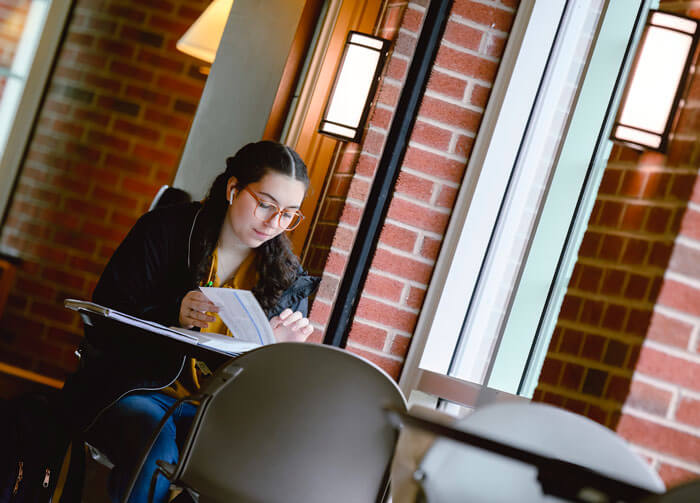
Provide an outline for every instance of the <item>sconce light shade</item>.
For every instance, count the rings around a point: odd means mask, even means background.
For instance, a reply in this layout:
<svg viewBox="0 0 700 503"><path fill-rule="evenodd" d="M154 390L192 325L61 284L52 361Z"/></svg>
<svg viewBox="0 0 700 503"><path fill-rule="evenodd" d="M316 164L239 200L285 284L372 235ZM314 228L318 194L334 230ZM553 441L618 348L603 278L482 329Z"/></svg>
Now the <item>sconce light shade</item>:
<svg viewBox="0 0 700 503"><path fill-rule="evenodd" d="M177 42L175 47L180 51L209 63L213 63L234 0L214 0L200 16Z"/></svg>
<svg viewBox="0 0 700 503"><path fill-rule="evenodd" d="M612 139L622 141L634 147L662 151L666 149L669 135L683 90L697 42L698 34L698 21L690 18L658 11L651 11L645 29L615 123L613 127Z"/></svg>
<svg viewBox="0 0 700 503"><path fill-rule="evenodd" d="M361 137L364 126L368 116L372 98L376 90L383 64L386 59L390 42L386 40L354 31L350 31L346 40L344 51L341 60L323 116L317 132L345 141L358 142Z"/></svg>

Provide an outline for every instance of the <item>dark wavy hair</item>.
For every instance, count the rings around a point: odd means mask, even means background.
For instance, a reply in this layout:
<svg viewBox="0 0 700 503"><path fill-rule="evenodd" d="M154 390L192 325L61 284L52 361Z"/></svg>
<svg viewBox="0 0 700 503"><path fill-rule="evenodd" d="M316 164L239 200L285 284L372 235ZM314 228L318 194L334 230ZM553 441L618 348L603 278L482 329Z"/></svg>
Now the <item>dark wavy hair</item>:
<svg viewBox="0 0 700 503"><path fill-rule="evenodd" d="M237 180L237 187L240 189L263 178L269 172L287 175L301 182L308 188L309 180L306 166L298 154L289 147L273 141L262 141L255 143L250 143L241 148L235 155L226 159L226 170L215 179L203 204L197 220L197 227L204 230L196 233L202 237L197 247L198 251L193 281L198 285L207 278L211 265L212 255L216 247L229 204L225 194L228 181L234 175ZM293 253L289 239L284 232L253 250L256 255L255 264L259 278L258 282L252 290L267 315L271 313L282 294L296 279L301 268L298 259Z"/></svg>

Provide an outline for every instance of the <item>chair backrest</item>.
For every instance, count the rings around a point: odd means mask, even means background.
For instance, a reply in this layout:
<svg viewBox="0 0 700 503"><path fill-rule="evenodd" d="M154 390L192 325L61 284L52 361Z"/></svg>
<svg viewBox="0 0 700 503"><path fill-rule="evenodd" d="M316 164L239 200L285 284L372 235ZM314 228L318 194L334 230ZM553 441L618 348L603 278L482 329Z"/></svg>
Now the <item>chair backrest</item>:
<svg viewBox="0 0 700 503"><path fill-rule="evenodd" d="M162 185L153 199L149 208L150 211L156 208L168 206L181 203L190 202L191 198L190 194L182 189L177 188L166 185Z"/></svg>
<svg viewBox="0 0 700 503"><path fill-rule="evenodd" d="M215 374L204 392L212 397L202 403L184 446L174 480L200 492L200 502L257 501L269 503L294 501L315 502L374 502L384 485L397 435L383 410L384 405L405 409L405 400L393 380L371 363L348 352L332 347L306 343L280 343L254 350L233 360Z"/></svg>
<svg viewBox="0 0 700 503"><path fill-rule="evenodd" d="M537 454L577 464L611 477L657 493L663 492L665 487L658 474L614 432L585 417L546 404L522 402L506 402L479 408L460 422L459 429ZM499 502L522 501L536 502L545 500L533 466L446 439L437 439L428 451L420 466L425 476L422 485L429 502L452 501L484 501ZM545 501L559 501L548 496Z"/></svg>

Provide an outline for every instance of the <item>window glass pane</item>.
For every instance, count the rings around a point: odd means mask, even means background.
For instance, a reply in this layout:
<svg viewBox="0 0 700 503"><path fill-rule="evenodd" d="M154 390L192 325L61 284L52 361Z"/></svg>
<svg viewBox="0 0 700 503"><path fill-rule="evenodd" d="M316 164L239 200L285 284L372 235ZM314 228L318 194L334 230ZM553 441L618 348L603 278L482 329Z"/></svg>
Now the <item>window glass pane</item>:
<svg viewBox="0 0 700 503"><path fill-rule="evenodd" d="M0 67L10 69L27 20L31 0L4 0L0 5Z"/></svg>
<svg viewBox="0 0 700 503"><path fill-rule="evenodd" d="M33 60L40 37L43 30L47 12L50 4L50 0L7 0L0 3L0 79L0 136L0 155L1 157L24 89L24 84Z"/></svg>
<svg viewBox="0 0 700 503"><path fill-rule="evenodd" d="M499 337L530 241L545 196L552 170L565 134L571 108L579 88L602 12L603 0L587 0L569 3L563 22L567 25L555 45L534 112L503 203L457 348L449 374L472 382L483 383Z"/></svg>

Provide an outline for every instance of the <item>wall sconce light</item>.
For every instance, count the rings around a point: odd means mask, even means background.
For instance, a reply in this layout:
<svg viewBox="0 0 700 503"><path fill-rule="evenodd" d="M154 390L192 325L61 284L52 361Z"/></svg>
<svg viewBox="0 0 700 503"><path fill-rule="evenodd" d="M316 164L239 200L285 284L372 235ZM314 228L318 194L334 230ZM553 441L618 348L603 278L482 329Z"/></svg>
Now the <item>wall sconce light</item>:
<svg viewBox="0 0 700 503"><path fill-rule="evenodd" d="M180 51L209 63L213 63L234 0L213 0L212 2L178 41L175 46Z"/></svg>
<svg viewBox="0 0 700 503"><path fill-rule="evenodd" d="M389 41L350 30L346 41L344 50L324 113L319 126L318 132L343 141L359 142L364 126L368 116L372 98L376 90L383 64L388 54Z"/></svg>
<svg viewBox="0 0 700 503"><path fill-rule="evenodd" d="M645 29L613 129L612 139L622 141L633 147L663 151L667 148L668 137L674 121L698 39L698 21L691 18L658 11L651 11Z"/></svg>

